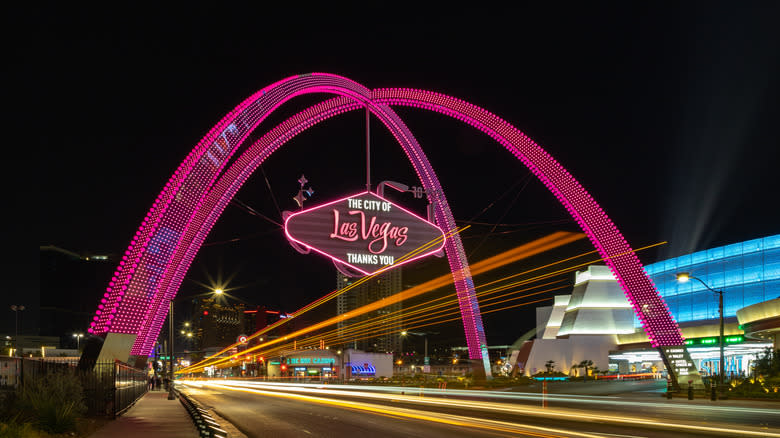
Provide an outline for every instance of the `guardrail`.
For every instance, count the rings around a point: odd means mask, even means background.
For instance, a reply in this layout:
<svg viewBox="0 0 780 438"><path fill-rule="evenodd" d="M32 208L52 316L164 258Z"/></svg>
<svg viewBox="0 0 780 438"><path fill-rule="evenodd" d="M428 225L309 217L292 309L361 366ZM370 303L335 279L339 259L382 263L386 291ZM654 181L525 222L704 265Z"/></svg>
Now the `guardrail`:
<svg viewBox="0 0 780 438"><path fill-rule="evenodd" d="M208 412L208 411L201 406L199 402L180 391L176 391L182 404L183 404L192 418L201 437L227 438L228 433L220 427L220 426Z"/></svg>

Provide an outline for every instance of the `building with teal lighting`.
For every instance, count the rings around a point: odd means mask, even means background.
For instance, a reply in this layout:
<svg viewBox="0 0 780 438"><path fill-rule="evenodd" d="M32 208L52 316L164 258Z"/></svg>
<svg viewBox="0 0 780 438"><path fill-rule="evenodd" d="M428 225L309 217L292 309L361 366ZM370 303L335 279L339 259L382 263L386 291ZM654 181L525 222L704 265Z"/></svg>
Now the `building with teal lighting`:
<svg viewBox="0 0 780 438"><path fill-rule="evenodd" d="M688 254L648 265L645 268L678 323L715 319L719 319L717 298L699 282L691 281L682 284L676 280L676 273L685 271L700 279L715 290L724 290L724 317L735 318L738 310L748 306L780 297L780 235L775 235Z"/></svg>
<svg viewBox="0 0 780 438"><path fill-rule="evenodd" d="M691 253L647 265L645 269L679 325L692 358L703 375L711 375L718 369L720 317L718 307L718 294L711 291L698 281L677 282L677 273L684 272L699 279L715 291L723 291L724 305L724 321L725 369L727 374L742 375L750 373L752 362L768 348L780 349L780 234ZM517 364L528 376L541 367L542 360L554 360L564 368L585 360L593 360L600 368L622 373L661 371L664 367L658 351L650 346L650 342L611 273L605 266L590 266L585 271L577 272L571 295L556 296L554 305L537 309L537 336L523 349L528 353L518 355Z"/></svg>

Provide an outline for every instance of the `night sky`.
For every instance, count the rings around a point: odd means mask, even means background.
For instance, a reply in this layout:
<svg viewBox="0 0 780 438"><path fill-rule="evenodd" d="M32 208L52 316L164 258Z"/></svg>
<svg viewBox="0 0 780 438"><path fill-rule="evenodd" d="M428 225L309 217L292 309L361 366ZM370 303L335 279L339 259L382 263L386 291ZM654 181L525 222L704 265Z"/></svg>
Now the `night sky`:
<svg viewBox="0 0 780 438"><path fill-rule="evenodd" d="M132 7L103 10L64 6L38 6L28 39L19 43L18 67L9 72L18 84L31 85L33 109L44 121L29 134L35 148L18 167L38 170L31 211L38 211L38 243L78 251L121 252L174 169L217 121L253 92L283 78L308 71L341 74L367 86L423 88L459 97L501 116L544 147L587 188L635 248L661 241L670 242L659 250L639 254L645 262L780 232L777 173L780 158L777 123L780 118L780 6L775 2L700 2L636 4L632 2L546 2L524 6L458 9L455 2L428 9L391 2L374 2L343 10L303 6L249 10L234 6ZM556 230L578 230L565 211L520 162L483 134L444 116L407 108L397 108L435 166L457 220L477 222L463 237L468 255L475 261ZM217 224L182 285L180 295L204 292L208 278L232 277L233 293L247 301L291 311L335 288L335 273L330 262L315 255L298 255L285 241L278 226L233 204ZM273 198L282 210L294 210L298 176L305 174L315 192L311 205L361 190L365 186L364 115L355 111L308 130L268 159L259 170L237 195L239 201L275 221L281 220ZM372 126L372 179L417 184L412 168L395 142L374 119ZM486 318L489 344L510 342L534 325L533 311ZM404 282L414 282L447 269L438 258L407 269ZM317 96L289 102L276 121L327 96ZM5 297L18 301L39 283L25 282ZM392 198L422 213L426 205L405 194ZM587 241L546 258L569 256L588 249ZM39 273L33 260L24 272ZM543 262L545 257L527 262L526 268Z"/></svg>

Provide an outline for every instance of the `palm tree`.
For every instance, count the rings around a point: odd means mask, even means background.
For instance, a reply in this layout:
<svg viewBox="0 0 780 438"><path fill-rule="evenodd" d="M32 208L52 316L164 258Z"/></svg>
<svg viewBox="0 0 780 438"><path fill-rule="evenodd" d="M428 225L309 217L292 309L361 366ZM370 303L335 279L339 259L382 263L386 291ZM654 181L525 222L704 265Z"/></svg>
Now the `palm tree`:
<svg viewBox="0 0 780 438"><path fill-rule="evenodd" d="M588 370L592 369L593 363L591 360L584 360L580 362L579 366L580 368L584 368L583 380L586 380L588 375Z"/></svg>
<svg viewBox="0 0 780 438"><path fill-rule="evenodd" d="M549 361L545 362L545 366L547 370L547 373L551 373L554 371L555 365L555 361L551 360L547 360Z"/></svg>
<svg viewBox="0 0 780 438"><path fill-rule="evenodd" d="M571 365L569 375L570 377L574 377L575 371L576 369L580 367L580 365L575 363Z"/></svg>

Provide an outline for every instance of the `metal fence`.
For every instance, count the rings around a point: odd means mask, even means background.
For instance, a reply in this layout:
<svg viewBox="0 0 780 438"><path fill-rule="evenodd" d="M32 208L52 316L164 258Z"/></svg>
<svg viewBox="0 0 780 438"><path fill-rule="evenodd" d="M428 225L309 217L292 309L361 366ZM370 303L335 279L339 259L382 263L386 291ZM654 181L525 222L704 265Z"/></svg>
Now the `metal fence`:
<svg viewBox="0 0 780 438"><path fill-rule="evenodd" d="M0 390L14 390L27 383L56 373L69 373L77 376L82 386L85 404L88 410L88 415L108 416L112 418L124 412L148 390L148 380L145 372L118 362L98 362L90 367L78 368L78 359L0 357Z"/></svg>

